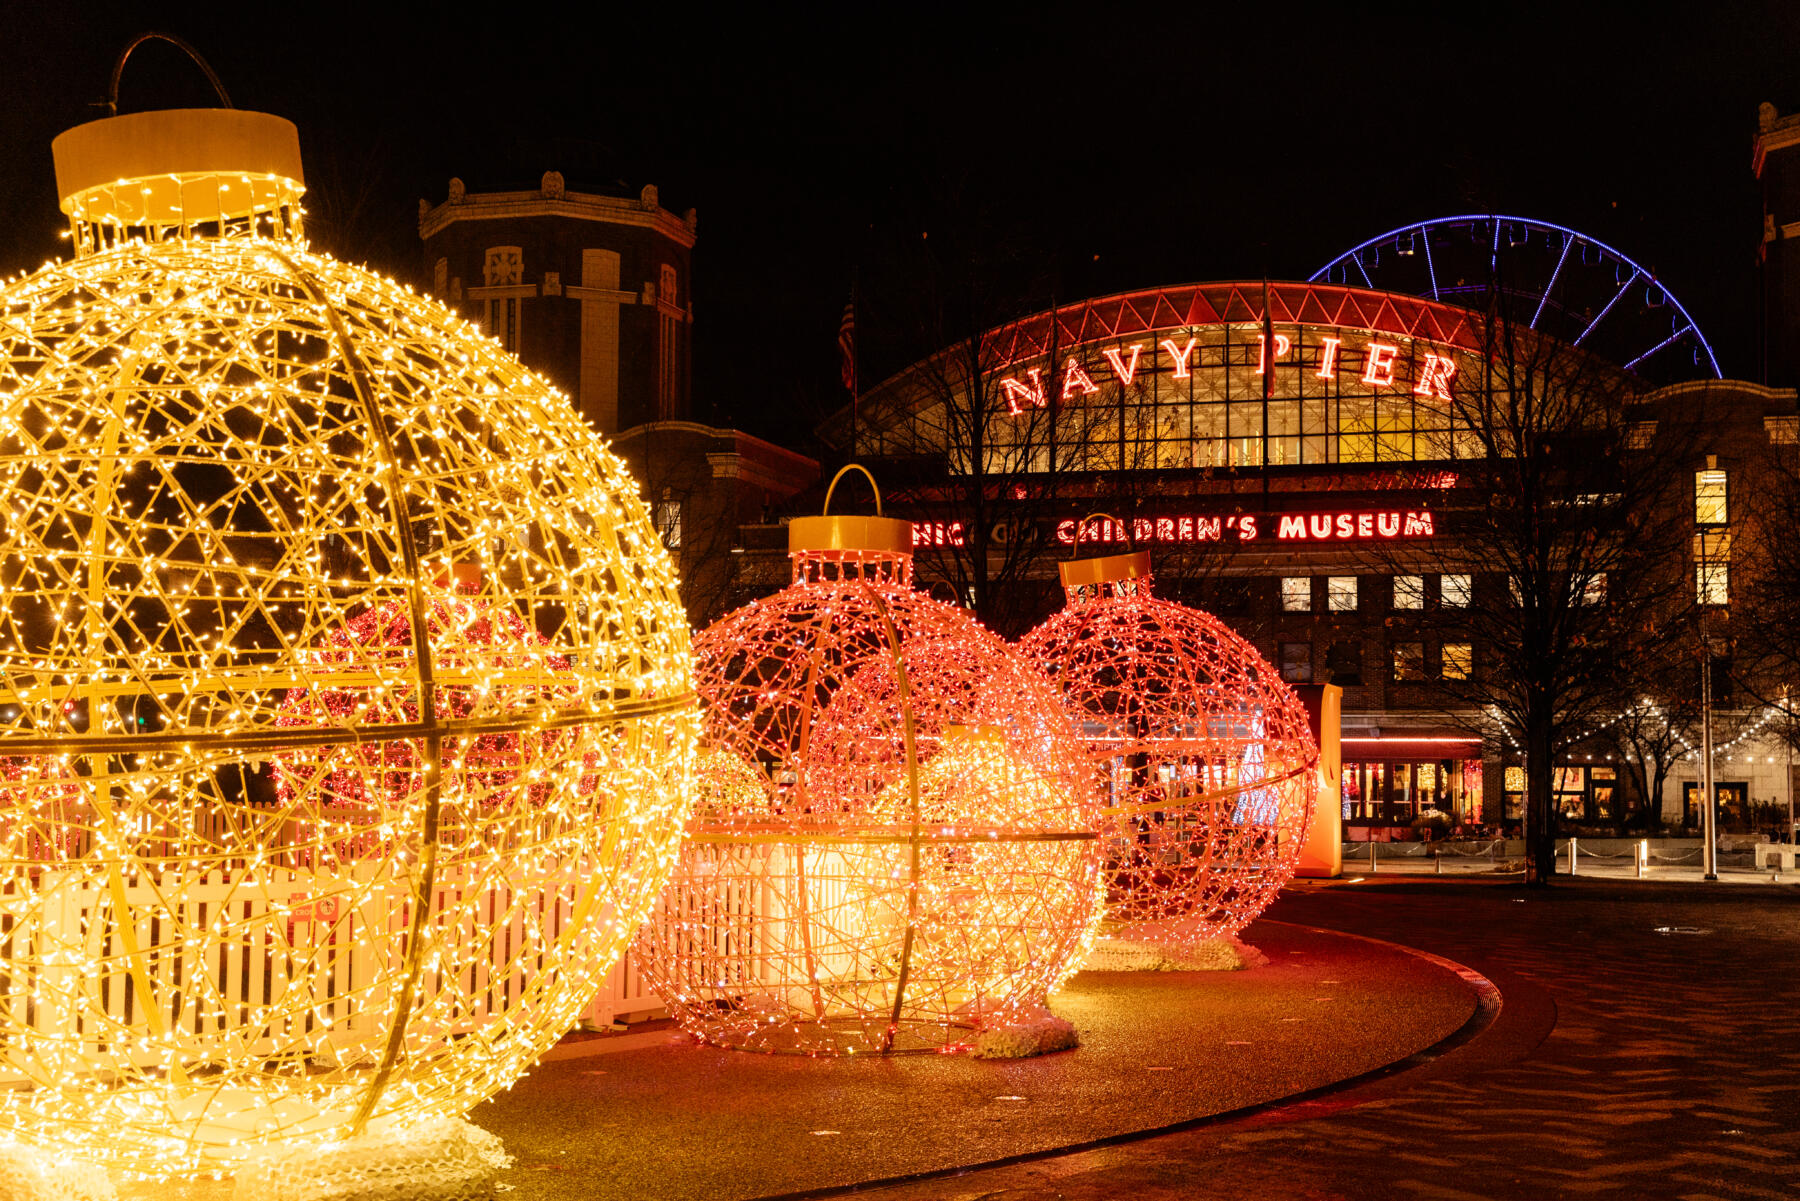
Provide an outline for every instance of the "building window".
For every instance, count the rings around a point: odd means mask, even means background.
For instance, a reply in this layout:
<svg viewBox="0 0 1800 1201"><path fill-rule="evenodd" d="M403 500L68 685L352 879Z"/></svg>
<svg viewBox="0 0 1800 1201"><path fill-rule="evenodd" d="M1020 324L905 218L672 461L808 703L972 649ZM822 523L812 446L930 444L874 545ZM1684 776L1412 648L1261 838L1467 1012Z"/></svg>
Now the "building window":
<svg viewBox="0 0 1800 1201"><path fill-rule="evenodd" d="M518 354L520 345L520 297L498 297L487 299L485 303L485 328L487 333L496 340L510 353Z"/></svg>
<svg viewBox="0 0 1800 1201"><path fill-rule="evenodd" d="M1703 605L1725 605L1729 603L1729 566L1731 535L1725 531L1696 533L1694 540L1694 555L1696 567L1696 603Z"/></svg>
<svg viewBox="0 0 1800 1201"><path fill-rule="evenodd" d="M1409 682L1425 680L1424 648L1422 642L1397 642L1392 644L1392 680L1396 682Z"/></svg>
<svg viewBox="0 0 1800 1201"><path fill-rule="evenodd" d="M518 354L521 344L520 330L522 314L522 297L516 296L489 297L484 301L484 330L511 353ZM486 287L518 287L523 281L522 250L516 246L489 247L485 254L483 278Z"/></svg>
<svg viewBox="0 0 1800 1201"><path fill-rule="evenodd" d="M1281 672L1283 680L1292 683L1306 683L1312 680L1312 646L1310 642L1283 642L1281 646Z"/></svg>
<svg viewBox="0 0 1800 1201"><path fill-rule="evenodd" d="M1284 612L1310 612L1312 608L1311 577L1283 577L1281 581L1281 607Z"/></svg>
<svg viewBox="0 0 1800 1201"><path fill-rule="evenodd" d="M1394 576L1393 607L1397 610L1412 610L1423 609L1425 596L1424 577L1413 575Z"/></svg>
<svg viewBox="0 0 1800 1201"><path fill-rule="evenodd" d="M1327 664L1331 684L1343 686L1361 685L1362 649L1359 641L1341 641L1332 643L1328 649Z"/></svg>
<svg viewBox="0 0 1800 1201"><path fill-rule="evenodd" d="M1657 421L1636 421L1626 426L1625 445L1627 450L1645 450L1651 447L1657 428Z"/></svg>
<svg viewBox="0 0 1800 1201"><path fill-rule="evenodd" d="M665 489L663 499L656 503L654 515L655 525L666 548L672 551L682 547L683 531L683 523L682 502L672 498L670 490Z"/></svg>
<svg viewBox="0 0 1800 1201"><path fill-rule="evenodd" d="M1763 419L1770 444L1791 445L1800 443L1800 416L1771 416Z"/></svg>
<svg viewBox="0 0 1800 1201"><path fill-rule="evenodd" d="M658 418L673 419L681 416L681 389L680 328L682 314L678 304L677 274L673 265L661 264L657 289L658 331Z"/></svg>
<svg viewBox="0 0 1800 1201"><path fill-rule="evenodd" d="M1351 576L1328 577L1328 608L1332 611L1354 611L1357 607L1357 577Z"/></svg>
<svg viewBox="0 0 1800 1201"><path fill-rule="evenodd" d="M448 285L448 266L446 258L440 257L435 262L433 269L433 290L435 294L441 297L446 294Z"/></svg>
<svg viewBox="0 0 1800 1201"><path fill-rule="evenodd" d="M1441 662L1441 677L1447 680L1465 680L1470 678L1472 673L1472 643L1446 643L1442 645Z"/></svg>
<svg viewBox="0 0 1800 1201"><path fill-rule="evenodd" d="M1587 578L1583 586L1579 602L1584 605L1604 604L1606 597L1607 576L1605 572L1596 572Z"/></svg>
<svg viewBox="0 0 1800 1201"><path fill-rule="evenodd" d="M1472 576L1468 574L1446 574L1440 577L1440 601L1443 607L1452 608L1467 607L1470 603L1472 588Z"/></svg>
<svg viewBox="0 0 1800 1201"><path fill-rule="evenodd" d="M1695 524L1703 526L1728 524L1727 474L1724 470L1709 469L1695 472Z"/></svg>

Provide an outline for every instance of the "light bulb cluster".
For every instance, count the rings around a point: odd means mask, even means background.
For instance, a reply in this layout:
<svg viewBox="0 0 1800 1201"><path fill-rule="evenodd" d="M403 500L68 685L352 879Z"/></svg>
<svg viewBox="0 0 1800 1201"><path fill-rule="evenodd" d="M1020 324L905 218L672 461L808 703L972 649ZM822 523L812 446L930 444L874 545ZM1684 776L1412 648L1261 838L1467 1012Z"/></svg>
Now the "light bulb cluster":
<svg viewBox="0 0 1800 1201"><path fill-rule="evenodd" d="M0 287L0 954L0 1134L139 1176L221 1172L259 1144L326 1140L458 1114L515 1080L573 1021L663 886L690 803L696 726L688 638L672 566L628 473L557 392L436 301L282 239L233 228L229 237L85 238L84 254Z"/></svg>
<svg viewBox="0 0 1800 1201"><path fill-rule="evenodd" d="M1048 684L1011 648L963 612L911 588L911 556L896 552L803 549L794 554L795 581L783 591L733 612L695 637L696 672L705 712L698 803L681 859L660 906L641 930L633 955L687 1030L712 1044L763 1051L842 1056L952 1050L972 1044L977 1028L1043 1001L1086 952L1100 904L1094 775Z"/></svg>
<svg viewBox="0 0 1800 1201"><path fill-rule="evenodd" d="M1067 606L1023 638L1021 648L1062 690L1079 734L1108 780L1103 813L1108 895L1105 933L1179 948L1237 932L1262 912L1292 875L1318 790L1318 749L1300 700L1252 645L1205 612L1155 597L1151 576L1139 576L1070 586Z"/></svg>

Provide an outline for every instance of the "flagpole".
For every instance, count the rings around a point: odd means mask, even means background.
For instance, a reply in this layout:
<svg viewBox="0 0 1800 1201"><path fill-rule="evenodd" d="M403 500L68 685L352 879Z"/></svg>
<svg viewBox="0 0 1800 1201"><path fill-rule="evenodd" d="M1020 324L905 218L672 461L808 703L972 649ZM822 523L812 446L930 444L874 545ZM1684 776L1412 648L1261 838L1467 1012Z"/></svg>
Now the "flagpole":
<svg viewBox="0 0 1800 1201"><path fill-rule="evenodd" d="M850 349L852 384L852 415L850 449L850 458L855 461L859 456L857 441L859 422L860 390L860 373L854 331L852 327L852 340ZM853 270L851 290L851 307L854 314L857 297L856 275Z"/></svg>

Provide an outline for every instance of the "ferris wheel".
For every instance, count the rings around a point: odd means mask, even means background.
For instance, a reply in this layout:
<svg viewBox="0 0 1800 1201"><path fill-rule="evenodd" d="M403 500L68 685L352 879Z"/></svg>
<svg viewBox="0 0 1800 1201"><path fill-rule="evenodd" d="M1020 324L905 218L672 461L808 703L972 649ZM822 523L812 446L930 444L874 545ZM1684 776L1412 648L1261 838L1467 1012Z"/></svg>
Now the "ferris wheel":
<svg viewBox="0 0 1800 1201"><path fill-rule="evenodd" d="M1652 272L1601 241L1564 226L1500 213L1442 217L1395 229L1362 243L1315 272L1310 280L1407 293L1469 308L1483 308L1491 280L1519 304L1514 310L1535 329L1592 352L1656 384L1723 376L1712 348L1685 307Z"/></svg>

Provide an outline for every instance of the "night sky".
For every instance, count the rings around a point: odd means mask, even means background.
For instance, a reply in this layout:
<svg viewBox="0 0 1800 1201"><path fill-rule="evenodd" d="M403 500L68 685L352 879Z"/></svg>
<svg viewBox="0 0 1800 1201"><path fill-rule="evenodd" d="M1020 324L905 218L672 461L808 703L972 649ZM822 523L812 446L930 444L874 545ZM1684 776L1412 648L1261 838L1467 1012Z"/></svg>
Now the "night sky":
<svg viewBox="0 0 1800 1201"><path fill-rule="evenodd" d="M665 207L698 209L695 415L793 441L843 399L833 339L853 278L868 292L893 285L894 246L935 236L941 245L1004 244L1009 260L1039 264L1036 284L1062 300L1201 278L1303 278L1348 247L1399 224L1452 213L1497 210L1564 224L1610 243L1660 275L1713 341L1727 375L1757 379L1755 259L1761 212L1749 161L1758 102L1800 109L1800 3L1585 7L1335 5L1317 12L1295 5L1023 8L988 17L930 5L788 18L756 5L721 19L702 5L593 5L571 17L561 5L483 4L481 20L456 18L454 7L308 4L286 7L12 3L0 8L0 270L10 275L63 252L48 142L63 128L100 115L113 58L134 33L153 28L186 37L210 59L238 106L283 114L300 126L315 245L418 282L417 199L442 200L452 174L476 190L535 187L543 170L562 170L572 190L657 184ZM173 48L152 43L132 58L119 109L212 104L204 79ZM870 377L891 366L908 340L876 296L859 301Z"/></svg>

